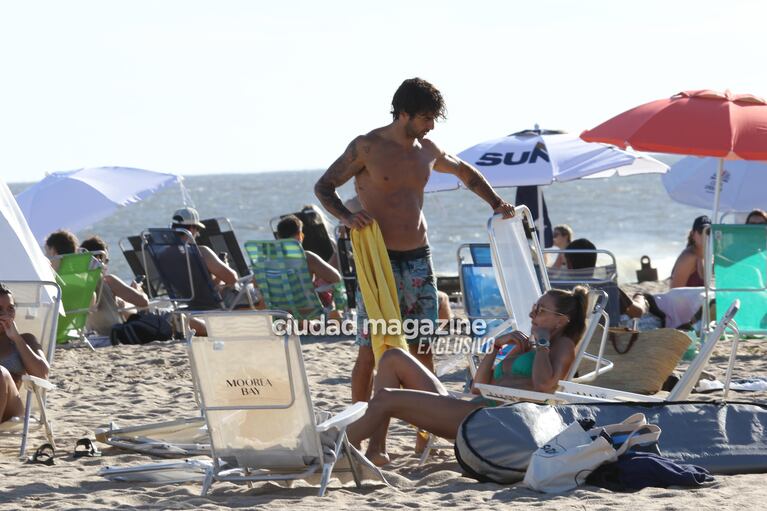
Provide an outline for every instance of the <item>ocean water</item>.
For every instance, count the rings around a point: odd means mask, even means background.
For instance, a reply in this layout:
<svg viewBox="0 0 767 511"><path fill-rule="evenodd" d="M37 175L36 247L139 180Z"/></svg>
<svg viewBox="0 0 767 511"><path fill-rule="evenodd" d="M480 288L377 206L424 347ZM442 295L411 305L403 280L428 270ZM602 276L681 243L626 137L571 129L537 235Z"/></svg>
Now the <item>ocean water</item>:
<svg viewBox="0 0 767 511"><path fill-rule="evenodd" d="M635 282L640 256L649 255L661 279L668 277L675 259L684 247L687 234L695 216L709 212L673 202L666 194L658 174L557 183L543 188L552 223L567 223L573 228L576 238L586 237L599 248L610 250L617 257L620 282ZM277 215L299 210L305 204L318 204L312 189L322 171L283 171L263 173L190 176L185 179L185 188L203 218L229 217L240 242L252 239L272 239L268 221ZM468 190L426 194L424 208L436 272L444 274L457 274L456 250L462 242L487 242L486 222L491 213L489 206ZM162 191L140 203L129 206L77 234L82 239L92 234L99 234L110 246L110 272L127 279L133 276L118 248L120 238L137 234L147 227L167 226L174 210L182 206L182 194L177 186ZM515 188L497 190L507 201L514 202ZM350 182L339 191L344 200L355 194ZM13 193L19 193L30 184L10 184Z"/></svg>

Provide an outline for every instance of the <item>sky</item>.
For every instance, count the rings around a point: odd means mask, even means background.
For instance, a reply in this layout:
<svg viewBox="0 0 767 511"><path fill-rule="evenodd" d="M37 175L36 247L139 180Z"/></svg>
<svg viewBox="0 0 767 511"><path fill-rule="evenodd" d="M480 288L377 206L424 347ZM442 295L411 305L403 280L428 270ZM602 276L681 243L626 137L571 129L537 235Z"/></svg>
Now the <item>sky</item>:
<svg viewBox="0 0 767 511"><path fill-rule="evenodd" d="M390 98L402 80L417 75L432 82L443 92L449 115L429 137L453 154L479 142L538 125L577 133L637 105L685 90L718 89L767 97L767 71L763 33L767 3L758 1L472 1L254 1L133 0L129 2L68 0L0 3L0 176L7 182L35 182L49 172L96 166L129 166L184 175L326 168L354 137L390 122Z"/></svg>

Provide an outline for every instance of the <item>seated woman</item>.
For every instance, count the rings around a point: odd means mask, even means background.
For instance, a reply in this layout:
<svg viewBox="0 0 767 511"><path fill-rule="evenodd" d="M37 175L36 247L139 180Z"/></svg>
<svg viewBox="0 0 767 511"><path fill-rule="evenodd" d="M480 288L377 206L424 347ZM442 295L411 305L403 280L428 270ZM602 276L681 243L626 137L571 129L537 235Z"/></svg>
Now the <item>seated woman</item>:
<svg viewBox="0 0 767 511"><path fill-rule="evenodd" d="M676 261L672 270L670 288L686 287L700 287L704 285L703 276L703 264L704 253L703 232L704 228L711 225L709 217L704 215L697 217L694 221L693 226L688 235L687 246L679 256Z"/></svg>
<svg viewBox="0 0 767 511"><path fill-rule="evenodd" d="M27 374L41 378L47 378L49 367L41 346L33 335L26 333L22 334L18 332L15 321L15 303L11 291L0 283L0 422L4 422L15 416L24 415L24 406L18 390L22 375Z"/></svg>
<svg viewBox="0 0 767 511"><path fill-rule="evenodd" d="M568 248L568 246L573 240L573 230L569 225L565 224L555 225L553 229L553 242L556 248L560 250L564 250ZM564 252L560 252L557 256L555 261L551 267L556 269L567 268L567 264Z"/></svg>
<svg viewBox="0 0 767 511"><path fill-rule="evenodd" d="M552 290L545 293L533 307L530 313L534 342L524 333L517 331L496 338L491 351L484 356L475 376L474 383L484 383L549 393L556 389L558 381L566 376L575 358L576 346L584 332L588 298L588 288L578 285L572 291ZM363 417L348 427L348 438L353 445L359 447L363 439L369 438L366 456L379 466L389 462L385 446L390 418L398 418L436 435L451 439L455 438L460 424L467 415L477 408L495 405L480 397L467 401L450 397L438 379L410 354L398 349L387 350L380 360L374 386L376 393ZM517 347L494 367L497 353L504 345L514 343Z"/></svg>
<svg viewBox="0 0 767 511"><path fill-rule="evenodd" d="M116 276L108 273L109 252L105 241L96 235L81 242L80 249L92 252L103 252L103 254L96 254L95 257L100 260L104 267L103 278L102 276L104 286L97 287L97 310L88 315L88 327L101 335L108 336L113 325L119 322L119 318L114 318L114 311L118 310L125 320L139 309L146 309L149 303L148 298L138 283L134 282L129 285Z"/></svg>

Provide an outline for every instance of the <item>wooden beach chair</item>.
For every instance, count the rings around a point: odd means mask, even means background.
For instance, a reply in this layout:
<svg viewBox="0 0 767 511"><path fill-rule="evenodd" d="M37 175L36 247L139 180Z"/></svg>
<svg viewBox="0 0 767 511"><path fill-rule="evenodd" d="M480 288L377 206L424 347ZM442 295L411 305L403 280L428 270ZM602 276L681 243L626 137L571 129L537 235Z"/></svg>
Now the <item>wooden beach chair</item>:
<svg viewBox="0 0 767 511"><path fill-rule="evenodd" d="M200 405L210 433L213 464L206 475L201 494L207 494L213 482L287 481L320 477L319 495L323 497L331 475L350 475L359 488L364 479L374 478L385 483L384 476L348 444L345 428L365 414L367 403L359 402L333 416L319 412L313 406L298 336L274 333L274 320L291 321L291 316L280 312L258 311L227 314L209 313L194 316L205 322L209 337L189 338L189 351L193 377L200 392ZM339 464L342 456L346 466Z"/></svg>
<svg viewBox="0 0 767 511"><path fill-rule="evenodd" d="M33 334L40 343L48 363L52 371L56 342L56 336L62 293L58 283L39 281L3 281L13 294L16 306L16 322L19 332ZM55 448L55 442L51 423L46 412L46 393L56 388L49 381L29 375L23 375L20 395L25 404L23 417L14 417L0 424L0 437L12 436L20 439L19 456L24 459L30 433L39 430L43 430L48 442Z"/></svg>

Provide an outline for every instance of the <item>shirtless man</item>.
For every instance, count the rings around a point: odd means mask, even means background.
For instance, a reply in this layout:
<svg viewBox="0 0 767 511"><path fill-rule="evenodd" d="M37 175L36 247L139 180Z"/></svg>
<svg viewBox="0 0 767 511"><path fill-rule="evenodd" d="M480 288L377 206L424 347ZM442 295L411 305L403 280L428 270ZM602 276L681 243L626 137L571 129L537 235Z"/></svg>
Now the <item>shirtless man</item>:
<svg viewBox="0 0 767 511"><path fill-rule="evenodd" d="M435 120L445 117L445 108L441 93L432 85L418 77L404 81L395 93L392 102L393 123L355 138L315 185L315 193L327 211L334 215L348 228L362 228L376 220L380 226L392 265L399 292L399 301L403 320L437 321L437 294L428 243L426 223L422 211L424 189L432 170L456 175L467 187L488 203L494 212L512 216L514 207L497 195L478 170L454 156L446 153L424 136L434 128ZM360 348L352 374L352 402L369 400L372 388L374 358L370 340L362 329L366 316L358 289L357 344ZM352 178L363 209L354 213L345 207L336 190ZM433 367L431 350L425 349L422 338L408 339L410 350L429 370Z"/></svg>

